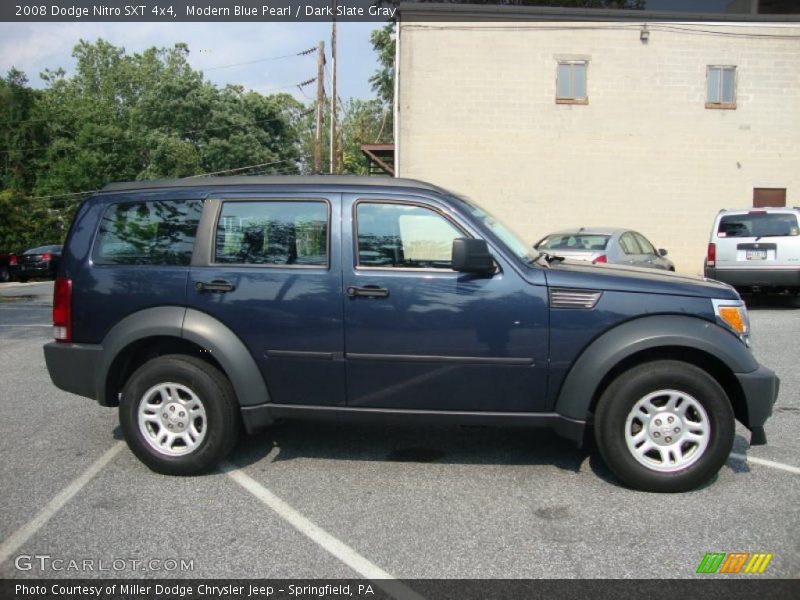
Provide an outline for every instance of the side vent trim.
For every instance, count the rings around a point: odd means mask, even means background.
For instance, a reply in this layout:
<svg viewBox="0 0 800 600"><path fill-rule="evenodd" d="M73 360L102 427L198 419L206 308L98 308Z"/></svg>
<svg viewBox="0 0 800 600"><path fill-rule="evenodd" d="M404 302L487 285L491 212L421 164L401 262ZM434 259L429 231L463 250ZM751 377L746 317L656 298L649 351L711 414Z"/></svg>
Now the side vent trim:
<svg viewBox="0 0 800 600"><path fill-rule="evenodd" d="M593 309L602 295L601 291L560 288L559 288L550 288L549 292L550 308L567 309Z"/></svg>

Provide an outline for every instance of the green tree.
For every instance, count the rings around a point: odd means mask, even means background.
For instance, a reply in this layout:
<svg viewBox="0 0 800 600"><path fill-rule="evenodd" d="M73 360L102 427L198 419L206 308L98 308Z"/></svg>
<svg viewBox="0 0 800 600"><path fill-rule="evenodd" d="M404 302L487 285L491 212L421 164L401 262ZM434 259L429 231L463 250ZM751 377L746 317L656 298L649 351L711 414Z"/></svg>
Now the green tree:
<svg viewBox="0 0 800 600"><path fill-rule="evenodd" d="M368 100L349 99L341 108L340 123L340 164L343 173L364 175L369 173L367 162L361 150L361 144L390 143L392 138L391 121L391 112L387 111L382 101L378 99Z"/></svg>
<svg viewBox="0 0 800 600"><path fill-rule="evenodd" d="M27 224L10 218L0 222L0 242L14 249L27 240L33 243L55 241L52 233L63 230L83 196L77 193L96 189L111 181L187 176L211 172L234 170L238 173L298 173L308 159L303 141L309 120L303 105L287 94L264 95L235 86L216 87L188 64L189 48L183 43L170 48L153 48L132 55L102 39L92 43L81 40L73 50L77 69L68 77L62 68L44 72L45 90L31 90L23 73L13 70L0 83L0 113L6 119L0 122L0 190L3 202L22 209L13 213L35 215L37 224ZM249 165L261 165L256 171L240 168ZM38 222L48 224L44 231L38 229Z"/></svg>
<svg viewBox="0 0 800 600"><path fill-rule="evenodd" d="M4 79L0 79L0 153L0 189L7 188L15 190L30 190L35 175L32 163L37 148L42 142L42 124L35 120L35 106L39 93L29 88L24 73L12 68Z"/></svg>

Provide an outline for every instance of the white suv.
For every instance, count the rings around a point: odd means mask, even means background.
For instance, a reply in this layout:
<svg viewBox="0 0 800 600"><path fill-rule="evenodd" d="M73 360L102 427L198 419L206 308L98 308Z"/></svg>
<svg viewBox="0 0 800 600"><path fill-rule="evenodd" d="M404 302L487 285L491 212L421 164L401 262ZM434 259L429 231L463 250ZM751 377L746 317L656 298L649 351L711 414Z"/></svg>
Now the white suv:
<svg viewBox="0 0 800 600"><path fill-rule="evenodd" d="M705 274L707 278L723 281L741 290L754 291L788 291L800 294L800 208L759 208L736 210L722 210L716 217L710 238L705 265Z"/></svg>

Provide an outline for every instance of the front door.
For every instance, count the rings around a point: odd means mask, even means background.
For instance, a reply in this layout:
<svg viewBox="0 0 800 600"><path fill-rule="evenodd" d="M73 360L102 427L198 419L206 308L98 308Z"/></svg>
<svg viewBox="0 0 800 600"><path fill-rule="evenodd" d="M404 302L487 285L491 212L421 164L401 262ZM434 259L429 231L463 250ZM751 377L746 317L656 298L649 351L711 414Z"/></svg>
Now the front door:
<svg viewBox="0 0 800 600"><path fill-rule="evenodd" d="M449 266L453 238L478 236L475 231L455 214L433 200L367 195L343 196L343 238L353 241L343 245L347 404L354 407L482 411L544 411L547 370L547 310L546 287L527 284L501 256L495 255L499 268L494 275L477 275L454 272Z"/></svg>
<svg viewBox="0 0 800 600"><path fill-rule="evenodd" d="M330 250L338 246L339 196L334 194L264 194L257 196L223 196L208 201L203 218L207 231L213 229L210 246L199 253L206 256L192 264L188 289L189 307L208 313L228 326L247 346L265 377L272 403L322 405L342 405L345 401L343 350L342 287L339 253Z"/></svg>

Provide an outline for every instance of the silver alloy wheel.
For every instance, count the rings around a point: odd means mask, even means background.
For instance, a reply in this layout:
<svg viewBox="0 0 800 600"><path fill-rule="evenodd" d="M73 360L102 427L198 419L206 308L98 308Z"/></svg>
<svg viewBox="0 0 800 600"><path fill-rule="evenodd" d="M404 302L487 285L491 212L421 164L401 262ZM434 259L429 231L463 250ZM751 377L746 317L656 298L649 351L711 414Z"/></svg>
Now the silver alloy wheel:
<svg viewBox="0 0 800 600"><path fill-rule="evenodd" d="M139 403L138 412L138 423L140 432L148 444L159 453L169 456L181 456L194 452L204 439L207 429L207 421L205 407L196 394L186 386L177 383L165 382L153 386L144 393Z"/></svg>
<svg viewBox="0 0 800 600"><path fill-rule="evenodd" d="M661 472L672 472L686 468L701 458L709 443L711 431L710 420L703 406L692 395L681 391L665 389L656 391L646 395L637 402L629 413L625 425L625 439L628 449L637 461L649 469Z"/></svg>

